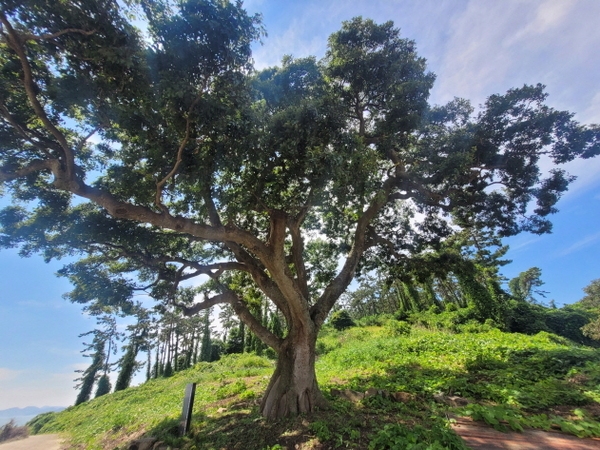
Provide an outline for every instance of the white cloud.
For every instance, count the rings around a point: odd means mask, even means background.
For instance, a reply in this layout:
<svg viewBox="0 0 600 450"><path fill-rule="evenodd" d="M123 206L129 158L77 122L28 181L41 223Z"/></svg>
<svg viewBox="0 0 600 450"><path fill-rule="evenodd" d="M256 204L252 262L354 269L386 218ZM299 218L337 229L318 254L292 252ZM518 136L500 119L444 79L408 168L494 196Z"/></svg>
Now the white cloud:
<svg viewBox="0 0 600 450"><path fill-rule="evenodd" d="M575 1L566 1L546 0L538 2L537 11L535 11L535 16L529 23L516 33L510 41L518 43L523 40L527 40L554 31L562 25L577 2Z"/></svg>
<svg viewBox="0 0 600 450"><path fill-rule="evenodd" d="M436 93L446 101L458 95L480 103L490 94L502 92L509 88L527 83L541 82L547 85L551 103L560 108L578 111L587 111L591 100L600 90L596 80L600 77L600 60L597 49L600 44L600 30L596 19L600 14L600 2L593 0L581 0L563 1L552 0L523 2L519 1L471 0L465 10L453 18L447 25L449 29L447 44L442 50L441 63L437 71L439 76Z"/></svg>
<svg viewBox="0 0 600 450"><path fill-rule="evenodd" d="M595 244L600 241L600 232L587 236L573 244L559 253L559 256L564 256L585 249L590 246Z"/></svg>

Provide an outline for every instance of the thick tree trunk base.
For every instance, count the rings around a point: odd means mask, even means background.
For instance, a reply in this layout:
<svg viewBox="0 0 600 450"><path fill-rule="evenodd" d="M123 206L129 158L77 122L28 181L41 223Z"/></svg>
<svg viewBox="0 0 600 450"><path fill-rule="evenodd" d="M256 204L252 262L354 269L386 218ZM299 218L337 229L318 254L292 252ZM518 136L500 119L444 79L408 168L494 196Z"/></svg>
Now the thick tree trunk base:
<svg viewBox="0 0 600 450"><path fill-rule="evenodd" d="M312 412L317 408L322 409L327 406L327 402L319 390L315 375L314 362L315 356L314 345L305 345L297 340L295 344L290 340L279 356L276 369L261 403L261 414L269 420L275 420L286 417Z"/></svg>

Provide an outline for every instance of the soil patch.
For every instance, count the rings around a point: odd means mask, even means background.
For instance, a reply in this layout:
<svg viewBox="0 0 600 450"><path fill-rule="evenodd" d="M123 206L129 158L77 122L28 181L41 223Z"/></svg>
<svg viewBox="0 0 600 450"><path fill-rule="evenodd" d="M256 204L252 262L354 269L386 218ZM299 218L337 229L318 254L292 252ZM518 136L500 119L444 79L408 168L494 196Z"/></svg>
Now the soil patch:
<svg viewBox="0 0 600 450"><path fill-rule="evenodd" d="M512 432L504 433L482 424L460 418L453 426L454 431L474 450L587 450L600 450L600 439L582 438L551 431L527 430L523 432Z"/></svg>
<svg viewBox="0 0 600 450"><path fill-rule="evenodd" d="M11 441L0 444L0 450L60 450L62 440L58 434L45 434L43 435L39 435L31 436L25 439Z"/></svg>

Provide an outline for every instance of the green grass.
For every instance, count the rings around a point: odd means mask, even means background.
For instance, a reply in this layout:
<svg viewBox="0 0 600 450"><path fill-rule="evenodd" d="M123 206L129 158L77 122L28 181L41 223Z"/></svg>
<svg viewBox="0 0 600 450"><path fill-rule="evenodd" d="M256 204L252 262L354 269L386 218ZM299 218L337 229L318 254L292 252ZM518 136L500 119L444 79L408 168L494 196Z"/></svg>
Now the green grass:
<svg viewBox="0 0 600 450"><path fill-rule="evenodd" d="M340 332L330 329L321 334L318 345L317 374L321 388L329 399L331 408L312 415L268 423L258 415L258 400L265 388L273 368L273 361L253 355L231 355L215 363L201 363L168 379L156 380L38 419L39 432L66 432L74 446L89 449L126 448L127 442L142 435L155 436L169 444L184 449L220 449L351 448L372 450L391 448L431 449L465 448L450 428L448 419L452 414L470 416L502 430L523 428L558 429L580 436L600 436L600 355L598 350L572 344L568 340L546 333L530 336L492 330L457 334L409 327L390 322L381 327L356 327ZM331 388L364 391L371 388L412 393L415 400L408 403L396 403L382 397L373 397L356 404L328 395ZM188 437L180 439L176 433L184 388L188 382L198 382L192 429ZM471 402L467 407L453 408L434 402L434 394L462 396Z"/></svg>

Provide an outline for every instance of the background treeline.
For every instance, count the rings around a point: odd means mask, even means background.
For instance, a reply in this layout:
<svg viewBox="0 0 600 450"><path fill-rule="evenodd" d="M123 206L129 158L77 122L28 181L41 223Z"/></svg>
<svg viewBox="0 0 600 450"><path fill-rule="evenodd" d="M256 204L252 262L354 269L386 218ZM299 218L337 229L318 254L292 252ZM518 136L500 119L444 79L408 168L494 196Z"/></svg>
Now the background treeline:
<svg viewBox="0 0 600 450"><path fill-rule="evenodd" d="M498 328L504 331L533 334L543 331L563 336L579 344L595 346L600 345L600 279L595 280L584 289L586 296L577 303L557 308L552 300L546 301L541 270L535 266L509 281L500 275L500 268L510 262L502 259L508 248L501 246L496 238L472 231L458 234L434 252L408 257L400 264L389 267L380 255L371 255L362 268L363 273L354 289L344 294L328 323L339 330L355 325L383 324L393 318L401 324L460 332L475 332ZM134 320L122 332L117 325L117 317L108 309L95 312L98 328L82 335L92 337L91 343L85 345L83 353L92 360L90 365L77 380L79 392L76 405L113 390L109 374L113 372L114 391L126 389L137 372L144 369L146 380L170 376L201 361L212 362L226 354L250 352L275 358L275 353L261 342L237 317L230 307L208 310L187 318L174 306L159 306L149 310L139 304L130 312ZM244 298L255 317L260 317L263 324L279 337L286 336L284 320L271 302L249 284ZM190 288L186 295L192 299L202 288ZM111 362L120 347L119 358ZM240 278L240 286L247 282Z"/></svg>
<svg viewBox="0 0 600 450"><path fill-rule="evenodd" d="M253 353L275 357L275 353L261 342L237 317L229 306L213 312L212 308L194 316L186 317L177 308L161 306L150 310L139 304L132 313L135 322L127 326L125 331L119 331L116 316L106 311L97 315L97 328L79 337L92 337L91 343L84 343L83 355L92 361L88 368L78 372L82 375L75 380L79 391L75 404L83 403L91 398L105 395L113 390L110 373L115 373L114 392L126 389L138 371L145 369L145 380L171 376L176 372L187 369L201 361L210 362L218 360L223 354L240 353ZM280 337L285 336L284 321L270 303L261 297L251 299L253 311L271 331ZM120 356L116 361L110 362L118 352Z"/></svg>

